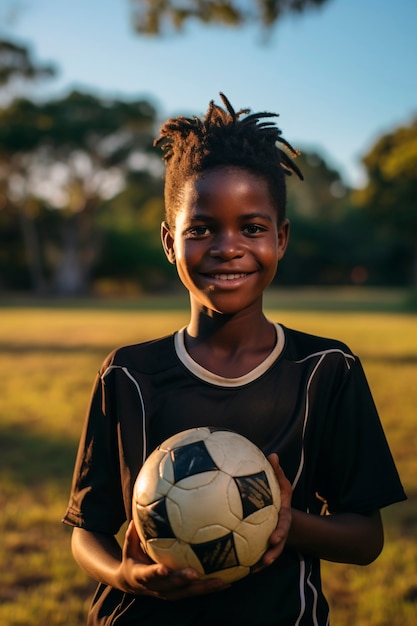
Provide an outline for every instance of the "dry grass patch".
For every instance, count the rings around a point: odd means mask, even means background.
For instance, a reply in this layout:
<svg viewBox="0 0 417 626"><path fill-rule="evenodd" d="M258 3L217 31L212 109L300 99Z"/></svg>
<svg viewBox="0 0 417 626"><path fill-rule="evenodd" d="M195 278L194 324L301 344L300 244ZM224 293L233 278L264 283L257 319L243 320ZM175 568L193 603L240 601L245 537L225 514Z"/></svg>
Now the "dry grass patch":
<svg viewBox="0 0 417 626"><path fill-rule="evenodd" d="M0 310L0 397L0 477L2 488L0 494L0 560L7 565L0 571L0 624L7 626L80 626L85 624L86 611L94 586L73 561L70 551L70 531L59 522L67 503L76 448L95 372L108 351L121 344L145 340L171 332L186 323L188 313L180 311L144 311L20 308ZM409 315L329 312L317 313L270 309L269 316L291 327L344 340L361 357L395 457L410 498L409 502L389 508L384 514L386 526L386 548L376 563L366 568L324 563L324 586L332 605L333 625L342 626L402 626L417 623L417 456L415 452L415 435L417 392L417 318Z"/></svg>

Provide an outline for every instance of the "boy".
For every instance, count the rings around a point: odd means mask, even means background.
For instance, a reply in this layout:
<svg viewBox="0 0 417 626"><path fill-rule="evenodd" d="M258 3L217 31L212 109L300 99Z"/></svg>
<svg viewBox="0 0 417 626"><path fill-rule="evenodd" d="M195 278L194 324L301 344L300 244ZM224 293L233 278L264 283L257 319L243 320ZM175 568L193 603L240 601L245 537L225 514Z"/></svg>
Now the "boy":
<svg viewBox="0 0 417 626"><path fill-rule="evenodd" d="M290 226L285 216L285 174L293 172L303 178L289 155L297 155L265 113L248 115L249 110L236 111L221 93L225 109L211 103L205 119L172 118L162 128L157 144L162 144L167 171L165 186L166 217L162 227L162 242L168 261L176 264L178 275L190 294L190 323L172 336L115 350L105 361L97 378L75 468L71 497L64 521L73 526L72 550L76 561L100 583L87 620L89 625L228 625L323 626L329 623L328 606L321 589L320 559L367 565L377 557L384 545L380 508L405 498L360 362L343 343L296 332L266 319L261 300L287 247ZM268 454L282 487L282 511L260 571L229 586L216 579L201 580L191 568L174 572L150 562L142 550L130 516L133 483L144 459L164 439L186 428L209 425L233 429L249 438ZM130 523L121 549L115 537L125 520ZM322 516L323 500L328 514Z"/></svg>

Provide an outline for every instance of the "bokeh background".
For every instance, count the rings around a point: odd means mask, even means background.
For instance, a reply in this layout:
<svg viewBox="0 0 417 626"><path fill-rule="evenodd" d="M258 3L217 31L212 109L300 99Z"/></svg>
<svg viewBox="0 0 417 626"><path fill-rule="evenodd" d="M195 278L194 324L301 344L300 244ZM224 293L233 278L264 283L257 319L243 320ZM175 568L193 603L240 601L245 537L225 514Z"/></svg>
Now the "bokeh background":
<svg viewBox="0 0 417 626"><path fill-rule="evenodd" d="M0 0L0 564L0 623L5 626L82 626L95 586L71 558L69 529L59 522L67 506L73 463L93 379L105 355L117 345L147 340L172 332L188 322L188 298L161 249L158 231L163 214L163 172L160 154L151 146L162 122L172 115L201 115L222 90L236 107L280 113L277 122L285 136L301 153L297 160L306 181L288 180L291 241L275 281L265 298L267 316L290 327L343 340L361 357L409 501L383 510L386 545L381 557L368 568L323 562L324 584L336 626L406 626L417 623L417 470L416 450L417 360L417 5L415 0L72 0Z"/></svg>
<svg viewBox="0 0 417 626"><path fill-rule="evenodd" d="M234 106L279 113L278 123L287 139L302 152L299 163L307 178L303 184L290 180L289 214L293 225L291 247L278 279L283 285L331 285L412 286L416 284L417 92L417 37L417 6L414 0L302 0L284 1L240 0L203 3L196 0L175 0L157 3L146 0L36 0L1 0L0 9L0 289L53 295L166 290L175 278L159 249L159 224L163 213L161 158L151 144L162 121L175 114L204 114L211 99L219 100L219 91L225 92Z"/></svg>

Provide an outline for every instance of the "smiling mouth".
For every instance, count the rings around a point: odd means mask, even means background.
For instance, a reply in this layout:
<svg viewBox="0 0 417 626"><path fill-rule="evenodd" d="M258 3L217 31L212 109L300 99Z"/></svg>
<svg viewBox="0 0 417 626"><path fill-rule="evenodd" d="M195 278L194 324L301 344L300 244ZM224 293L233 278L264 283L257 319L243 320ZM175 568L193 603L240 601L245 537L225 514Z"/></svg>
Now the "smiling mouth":
<svg viewBox="0 0 417 626"><path fill-rule="evenodd" d="M210 277L216 280L226 281L230 281L242 278L244 278L249 275L247 274L249 273L235 273L231 274L210 274Z"/></svg>

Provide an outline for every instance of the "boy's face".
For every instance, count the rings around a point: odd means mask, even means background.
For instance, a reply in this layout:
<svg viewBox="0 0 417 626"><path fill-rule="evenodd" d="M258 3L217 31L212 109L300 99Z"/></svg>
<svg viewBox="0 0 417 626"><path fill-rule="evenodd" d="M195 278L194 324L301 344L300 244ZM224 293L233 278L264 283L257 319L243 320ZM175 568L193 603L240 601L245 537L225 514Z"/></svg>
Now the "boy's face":
<svg viewBox="0 0 417 626"><path fill-rule="evenodd" d="M162 224L162 238L165 251L169 260L176 264L179 277L190 294L192 306L227 314L234 314L252 307L262 307L262 296L265 289L271 282L275 275L278 263L283 256L287 245L289 225L287 220L279 227L277 211L271 199L267 183L264 179L238 167L223 167L206 172L195 179L189 179L184 187L181 204L176 216L173 233L166 224Z"/></svg>

